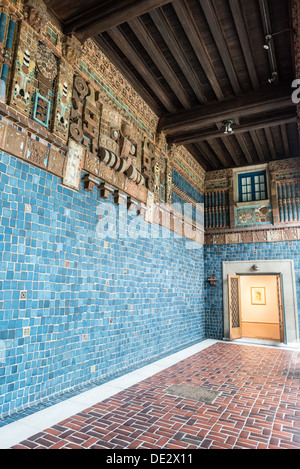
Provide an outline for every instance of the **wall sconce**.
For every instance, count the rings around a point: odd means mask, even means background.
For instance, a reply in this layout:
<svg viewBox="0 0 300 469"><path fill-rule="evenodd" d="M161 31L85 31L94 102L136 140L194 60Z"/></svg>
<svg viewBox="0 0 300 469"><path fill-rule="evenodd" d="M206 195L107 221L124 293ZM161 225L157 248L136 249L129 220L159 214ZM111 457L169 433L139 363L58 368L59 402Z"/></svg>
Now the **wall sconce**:
<svg viewBox="0 0 300 469"><path fill-rule="evenodd" d="M217 281L217 279L213 274L211 277L206 280L211 284L209 285L215 286Z"/></svg>
<svg viewBox="0 0 300 469"><path fill-rule="evenodd" d="M233 120L225 120L227 121L223 121L222 123L225 127L224 135L225 133L225 135L234 133L234 130L233 132L232 126L234 122Z"/></svg>

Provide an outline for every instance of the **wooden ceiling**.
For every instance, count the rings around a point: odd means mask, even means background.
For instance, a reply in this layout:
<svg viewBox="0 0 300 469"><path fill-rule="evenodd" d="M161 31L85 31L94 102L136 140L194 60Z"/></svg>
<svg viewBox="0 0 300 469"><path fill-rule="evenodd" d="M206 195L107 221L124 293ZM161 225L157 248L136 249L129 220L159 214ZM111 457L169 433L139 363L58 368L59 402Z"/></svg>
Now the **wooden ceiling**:
<svg viewBox="0 0 300 469"><path fill-rule="evenodd" d="M263 163L273 160L299 156L299 139L296 108L291 99L292 90L291 85L295 78L294 49L294 35L290 0L94 0L46 0L49 9L62 24L65 34L75 34L82 42L91 36L105 54L123 74L160 118L159 130L165 132L169 143L181 144L185 146L205 170L212 170ZM233 134L225 136L223 120L233 119ZM272 35L268 51L264 47L266 35Z"/></svg>

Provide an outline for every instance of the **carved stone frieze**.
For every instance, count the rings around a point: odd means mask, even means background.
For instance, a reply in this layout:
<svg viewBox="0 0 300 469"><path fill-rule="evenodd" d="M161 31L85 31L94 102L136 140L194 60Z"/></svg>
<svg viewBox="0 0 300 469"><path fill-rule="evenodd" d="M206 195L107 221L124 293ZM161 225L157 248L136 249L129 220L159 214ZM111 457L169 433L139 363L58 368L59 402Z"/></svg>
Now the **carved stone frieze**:
<svg viewBox="0 0 300 469"><path fill-rule="evenodd" d="M62 52L63 56L66 60L74 69L79 68L80 64L80 60L82 56L82 48L80 42L73 36L64 36L62 39Z"/></svg>
<svg viewBox="0 0 300 469"><path fill-rule="evenodd" d="M49 19L46 6L42 0L25 0L24 5L24 20L28 22L28 23L36 32L36 33L40 34L45 25Z"/></svg>

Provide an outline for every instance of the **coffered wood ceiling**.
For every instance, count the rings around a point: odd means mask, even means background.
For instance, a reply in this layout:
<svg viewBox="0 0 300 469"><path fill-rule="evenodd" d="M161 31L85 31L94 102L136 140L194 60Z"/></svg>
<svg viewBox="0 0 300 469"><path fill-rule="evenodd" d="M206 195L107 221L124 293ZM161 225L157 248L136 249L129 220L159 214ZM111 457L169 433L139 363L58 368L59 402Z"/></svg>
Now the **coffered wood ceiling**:
<svg viewBox="0 0 300 469"><path fill-rule="evenodd" d="M273 160L299 156L299 137L296 114L296 107L291 101L292 82L295 78L294 51L294 33L292 29L291 0L124 0L47 0L48 8L61 23L66 34L73 34L82 42L91 36L107 57L112 61L160 118L159 129L166 133L169 143L183 144L206 170L210 170L264 163ZM222 122L227 119L233 119L234 134L225 136ZM263 48L266 34L279 33L272 38L268 52ZM273 82L269 83L273 71L277 73Z"/></svg>

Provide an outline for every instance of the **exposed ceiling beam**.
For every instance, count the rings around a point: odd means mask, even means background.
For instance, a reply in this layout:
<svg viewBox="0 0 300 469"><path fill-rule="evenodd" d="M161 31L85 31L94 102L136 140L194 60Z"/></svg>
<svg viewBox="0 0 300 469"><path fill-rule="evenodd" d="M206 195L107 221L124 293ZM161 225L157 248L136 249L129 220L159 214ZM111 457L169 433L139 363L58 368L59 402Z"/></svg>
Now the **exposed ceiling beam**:
<svg viewBox="0 0 300 469"><path fill-rule="evenodd" d="M135 69L144 80L157 97L168 111L173 113L176 111L176 107L172 102L165 90L156 79L152 74L143 58L139 55L126 39L126 38L123 34L119 28L113 28L108 31L109 35L113 41L125 56L126 56L128 61L133 65ZM123 61L116 55L115 60L117 61L116 65L119 69L123 66ZM103 36L99 36L94 39L99 45L99 39ZM144 95L141 93L142 97Z"/></svg>
<svg viewBox="0 0 300 469"><path fill-rule="evenodd" d="M296 123L298 119L293 110L277 114L272 117L267 118L264 116L260 118L256 118L255 121L251 121L240 126L235 126L234 131L235 135L240 134L250 131L258 130L262 128L266 128L276 126L283 124L292 123ZM199 130L185 134L181 133L168 137L168 141L175 144L182 145L190 144L208 140L216 138L228 138L224 133L224 129L218 129L211 131L201 131Z"/></svg>
<svg viewBox="0 0 300 469"><path fill-rule="evenodd" d="M240 43L242 48L245 60L252 85L253 89L256 90L258 89L260 85L256 70L252 52L251 50L251 46L246 24L240 3L240 0L229 0L230 7L235 24Z"/></svg>
<svg viewBox="0 0 300 469"><path fill-rule="evenodd" d="M173 56L181 69L185 74L186 78L200 103L204 104L207 103L207 99L204 93L201 82L192 67L180 45L177 35L173 32L168 20L162 10L153 10L150 15L158 30Z"/></svg>
<svg viewBox="0 0 300 469"><path fill-rule="evenodd" d="M218 100L220 101L224 99L224 95L219 82L212 62L211 57L202 39L201 34L196 25L194 19L193 14L184 0L175 0L172 4L184 30L202 67L213 89Z"/></svg>
<svg viewBox="0 0 300 469"><path fill-rule="evenodd" d="M249 146L246 140L245 134L238 134L237 133L236 138L240 146L247 161L247 163L251 164L254 162L253 157L249 149Z"/></svg>
<svg viewBox="0 0 300 469"><path fill-rule="evenodd" d="M217 14L216 14L214 2L211 0L200 0L200 3L214 39L217 46L232 87L235 94L237 96L241 95L241 90L240 86L230 53L228 49L220 23Z"/></svg>
<svg viewBox="0 0 300 469"><path fill-rule="evenodd" d="M219 161L217 159L208 149L205 142L200 142L198 143L193 145L194 148L197 148L198 152L200 153L202 157L204 157L207 162L208 167L211 169L219 169L220 165ZM186 148L189 149L191 145L187 145Z"/></svg>
<svg viewBox="0 0 300 469"><path fill-rule="evenodd" d="M286 124L281 124L280 127L282 138L284 151L285 153L285 157L289 158L290 151L289 146L288 137L287 135Z"/></svg>
<svg viewBox="0 0 300 469"><path fill-rule="evenodd" d="M234 165L233 161L230 156L220 145L220 143L216 140L213 139L208 142L206 142L208 147L210 148L221 163L222 167L227 168L231 167Z"/></svg>
<svg viewBox="0 0 300 469"><path fill-rule="evenodd" d="M271 156L273 160L276 160L277 157L276 150L273 138L272 133L270 128L265 128L264 130L267 140L269 149L270 149Z"/></svg>
<svg viewBox="0 0 300 469"><path fill-rule="evenodd" d="M226 119L231 119L234 115L240 118L262 113L271 112L282 109L290 108L292 104L291 99L291 91L290 86L263 88L256 92L232 99L216 104L210 104L206 106L198 107L186 112L185 111L179 112L174 115L165 116L160 119L159 126L159 130L163 131L169 135L191 131L206 127L217 122L221 122Z"/></svg>
<svg viewBox="0 0 300 469"><path fill-rule="evenodd" d="M251 137L255 148L260 162L264 162L265 158L265 156L260 142L257 134L256 130L250 131L250 133Z"/></svg>
<svg viewBox="0 0 300 469"><path fill-rule="evenodd" d="M116 0L112 2L111 0L105 0L100 2L94 7L89 9L77 16L68 20L64 25L64 34L74 34L79 40L83 42L87 39L95 36L111 28L119 25L139 16L147 13L153 9L158 8L170 2L170 0L133 0L129 2L128 0Z"/></svg>
<svg viewBox="0 0 300 469"><path fill-rule="evenodd" d="M128 23L131 28L154 63L182 105L186 109L191 109L191 102L189 97L184 87L174 71L166 59L159 46L155 42L148 32L143 23L141 19L137 18L129 21Z"/></svg>

